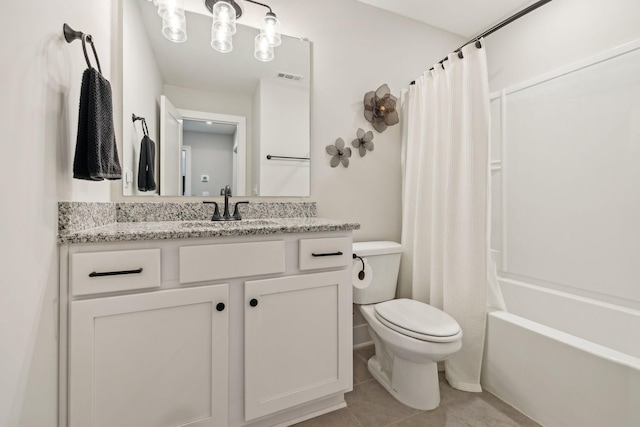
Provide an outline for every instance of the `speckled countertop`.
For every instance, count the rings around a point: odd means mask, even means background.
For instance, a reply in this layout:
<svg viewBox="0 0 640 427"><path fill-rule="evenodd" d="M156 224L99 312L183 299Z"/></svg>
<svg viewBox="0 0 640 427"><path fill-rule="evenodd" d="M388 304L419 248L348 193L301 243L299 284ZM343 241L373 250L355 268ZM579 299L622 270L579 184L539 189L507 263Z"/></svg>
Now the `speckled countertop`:
<svg viewBox="0 0 640 427"><path fill-rule="evenodd" d="M108 214L102 224L95 222L95 218L84 227L70 227L66 224L83 223L73 216L75 212L81 212L83 217L96 208L102 211L111 208L102 204L92 207L72 205L70 209L70 202L61 202L60 210L58 243L99 243L103 242L203 238L311 232L323 232L359 229L361 224L315 217L315 205L301 212L296 211L300 206L285 210L284 217L249 218L238 221L222 221L218 222L198 220L146 220L117 221ZM291 212L302 216L288 216L286 212Z"/></svg>
<svg viewBox="0 0 640 427"><path fill-rule="evenodd" d="M59 243L91 243L123 241L199 238L230 236L265 235L271 234L352 230L360 228L359 223L346 222L313 217L314 218L291 218L260 220L248 220L224 222L184 221L134 222L114 223L82 231L59 236Z"/></svg>

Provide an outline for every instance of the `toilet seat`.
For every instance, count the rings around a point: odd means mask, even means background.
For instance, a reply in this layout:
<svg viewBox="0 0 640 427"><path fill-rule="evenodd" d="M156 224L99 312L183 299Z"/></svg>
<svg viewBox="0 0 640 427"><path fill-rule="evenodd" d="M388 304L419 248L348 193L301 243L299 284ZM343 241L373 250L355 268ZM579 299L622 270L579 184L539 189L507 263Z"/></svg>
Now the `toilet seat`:
<svg viewBox="0 0 640 427"><path fill-rule="evenodd" d="M433 342L452 342L460 339L462 334L458 324L450 315L436 308L418 301L409 299L395 299L376 304L374 308L376 318L387 327L399 333L419 340Z"/></svg>

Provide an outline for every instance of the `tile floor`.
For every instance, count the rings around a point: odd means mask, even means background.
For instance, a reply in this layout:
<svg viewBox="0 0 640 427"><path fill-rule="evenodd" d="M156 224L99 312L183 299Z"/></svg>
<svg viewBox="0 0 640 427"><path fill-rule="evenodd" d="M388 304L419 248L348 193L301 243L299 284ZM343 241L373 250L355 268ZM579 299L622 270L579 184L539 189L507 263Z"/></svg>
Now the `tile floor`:
<svg viewBox="0 0 640 427"><path fill-rule="evenodd" d="M298 427L476 427L512 427L519 426L532 427L540 425L488 392L476 393L468 393L456 390L449 386L442 376L440 380L441 404L437 409L430 411L421 411L405 406L393 398L369 373L366 365L368 358L374 354L374 346L369 346L355 351L353 356L354 382L354 390L345 396L347 407L298 424Z"/></svg>

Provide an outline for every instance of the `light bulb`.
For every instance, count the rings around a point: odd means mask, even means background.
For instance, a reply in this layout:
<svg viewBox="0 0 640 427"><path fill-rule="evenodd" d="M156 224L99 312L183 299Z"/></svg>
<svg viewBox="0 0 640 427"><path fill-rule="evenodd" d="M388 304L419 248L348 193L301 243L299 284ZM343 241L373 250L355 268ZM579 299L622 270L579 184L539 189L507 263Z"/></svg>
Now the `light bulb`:
<svg viewBox="0 0 640 427"><path fill-rule="evenodd" d="M215 22L212 26L212 32L211 47L215 50L222 53L227 53L233 51L232 36L232 32L229 26L216 25Z"/></svg>
<svg viewBox="0 0 640 427"><path fill-rule="evenodd" d="M226 27L230 30L232 35L236 33L236 12L233 6L229 3L225 1L217 1L214 5L212 10L213 18L213 26L219 26Z"/></svg>
<svg viewBox="0 0 640 427"><path fill-rule="evenodd" d="M274 50L266 36L261 33L255 37L254 50L254 57L259 60L265 62L270 61L274 59Z"/></svg>
<svg viewBox="0 0 640 427"><path fill-rule="evenodd" d="M159 16L163 18L168 14L173 14L180 15L183 17L185 16L184 7L184 0L157 0L158 12Z"/></svg>
<svg viewBox="0 0 640 427"><path fill-rule="evenodd" d="M275 14L269 11L265 16L262 21L261 30L261 34L267 39L270 46L275 47L281 45L281 40L280 23Z"/></svg>

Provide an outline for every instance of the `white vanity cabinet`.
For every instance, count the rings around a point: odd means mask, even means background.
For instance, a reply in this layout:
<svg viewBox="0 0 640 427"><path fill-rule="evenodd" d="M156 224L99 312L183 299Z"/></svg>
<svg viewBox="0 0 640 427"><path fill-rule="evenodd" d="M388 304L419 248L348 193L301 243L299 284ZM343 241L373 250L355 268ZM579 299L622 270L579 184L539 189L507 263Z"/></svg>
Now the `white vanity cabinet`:
<svg viewBox="0 0 640 427"><path fill-rule="evenodd" d="M351 231L270 235L61 245L61 300L60 427L196 427L287 426L344 406L344 393L352 389Z"/></svg>
<svg viewBox="0 0 640 427"><path fill-rule="evenodd" d="M152 426L163 427L178 426L201 427L226 425L227 417L228 310L226 306L228 298L228 284L186 289L176 289L147 293L100 298L72 302L70 307L69 398L69 425L73 427Z"/></svg>
<svg viewBox="0 0 640 427"><path fill-rule="evenodd" d="M250 420L351 388L350 360L346 364L343 355L343 349L351 347L351 335L344 325L348 325L351 314L351 300L345 297L341 287L350 278L347 271L336 271L245 282L245 417Z"/></svg>
<svg viewBox="0 0 640 427"><path fill-rule="evenodd" d="M63 286L68 296L68 354L68 422L69 427L155 426L160 427L183 426L188 427L225 426L228 418L228 387L229 285L225 283L191 288L161 289L161 249L117 246L119 250L100 250L112 245L100 245L84 252L82 246L73 246L68 257L68 286ZM63 257L62 273L67 271Z"/></svg>

